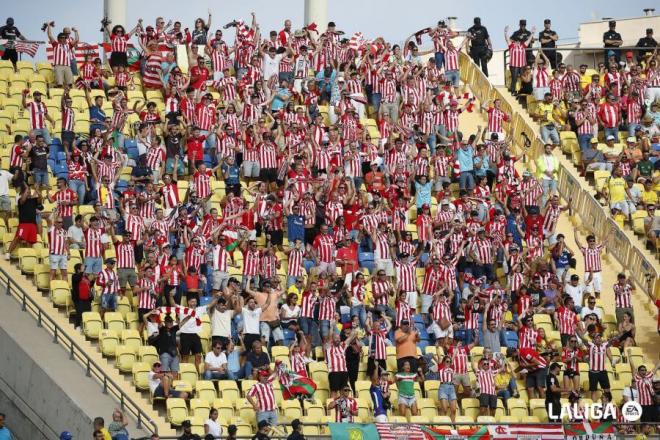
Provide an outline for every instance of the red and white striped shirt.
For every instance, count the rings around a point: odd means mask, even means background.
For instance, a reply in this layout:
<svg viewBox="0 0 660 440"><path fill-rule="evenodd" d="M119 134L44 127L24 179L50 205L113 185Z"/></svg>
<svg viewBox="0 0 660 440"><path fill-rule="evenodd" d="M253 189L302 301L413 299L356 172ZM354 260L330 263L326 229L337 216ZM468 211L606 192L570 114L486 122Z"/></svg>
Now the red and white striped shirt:
<svg viewBox="0 0 660 440"><path fill-rule="evenodd" d="M213 271L227 272L228 266L228 262L229 254L223 246L218 244L214 246L213 253Z"/></svg>
<svg viewBox="0 0 660 440"><path fill-rule="evenodd" d="M277 168L277 149L275 145L271 142L263 142L258 146L259 156L259 164L261 169L268 169Z"/></svg>
<svg viewBox="0 0 660 440"><path fill-rule="evenodd" d="M510 67L519 67L517 68L525 67L527 64L526 50L527 44L520 42L513 42L509 44L510 58Z"/></svg>
<svg viewBox="0 0 660 440"><path fill-rule="evenodd" d="M156 303L156 283L151 279L147 277L141 276L138 280L137 286L145 290L141 290L138 295L138 308L151 310L155 307Z"/></svg>
<svg viewBox="0 0 660 440"><path fill-rule="evenodd" d="M372 282L372 295L374 299L374 305L387 305L389 300L388 293L390 290L390 283L387 281L381 281L377 280Z"/></svg>
<svg viewBox="0 0 660 440"><path fill-rule="evenodd" d="M458 57L458 50L454 47L450 48L446 48L445 53L445 70L450 71L459 70Z"/></svg>
<svg viewBox="0 0 660 440"><path fill-rule="evenodd" d="M338 345L328 344L325 349L325 358L328 368L328 372L346 372L347 370L345 351L346 349L346 342L342 342Z"/></svg>
<svg viewBox="0 0 660 440"><path fill-rule="evenodd" d="M396 327L400 327L403 320L411 320L412 313L412 309L410 305L406 302L396 300L396 319L395 323Z"/></svg>
<svg viewBox="0 0 660 440"><path fill-rule="evenodd" d="M534 69L533 75L534 87L539 88L545 88L549 86L549 77L547 68L541 68L539 67Z"/></svg>
<svg viewBox="0 0 660 440"><path fill-rule="evenodd" d="M617 128L621 120L621 115L619 106L616 104L610 104L606 102L600 105L598 111L598 115L601 121L604 128Z"/></svg>
<svg viewBox="0 0 660 440"><path fill-rule="evenodd" d="M144 219L141 215L127 214L125 224L126 222L126 230L131 233L131 240L135 242L142 240L142 235L144 228Z"/></svg>
<svg viewBox="0 0 660 440"><path fill-rule="evenodd" d="M120 35L114 34L110 36L111 44L111 52L126 52L128 44L129 36L127 35Z"/></svg>
<svg viewBox="0 0 660 440"><path fill-rule="evenodd" d="M129 241L123 241L116 244L115 246L117 258L117 269L135 269L135 249L134 244Z"/></svg>
<svg viewBox="0 0 660 440"><path fill-rule="evenodd" d="M74 131L75 121L75 112L72 108L68 107L64 107L62 110L62 116L61 127L62 131Z"/></svg>
<svg viewBox="0 0 660 440"><path fill-rule="evenodd" d="M163 197L163 204L164 208L168 209L172 209L179 205L178 187L176 183L171 183L163 186L160 191Z"/></svg>
<svg viewBox="0 0 660 440"><path fill-rule="evenodd" d="M529 348L534 349L537 343L540 339L539 333L536 329L529 327L522 327L519 331L519 346L522 350L522 348Z"/></svg>
<svg viewBox="0 0 660 440"><path fill-rule="evenodd" d="M57 212L59 216L64 217L71 217L73 214L73 205L67 204L77 200L77 196L75 192L68 188L56 192L50 199L57 204Z"/></svg>
<svg viewBox="0 0 660 440"><path fill-rule="evenodd" d="M573 311L565 307L559 307L556 314L559 324L559 328L560 334L573 335L575 334L577 322L578 321L577 316Z"/></svg>
<svg viewBox="0 0 660 440"><path fill-rule="evenodd" d="M117 274L113 270L105 269L99 273L97 280L97 284L102 287L102 295L106 295L117 294L119 291L119 282Z"/></svg>
<svg viewBox="0 0 660 440"><path fill-rule="evenodd" d="M450 367L444 366L438 370L438 379L441 383L446 384L453 384L453 379L455 374L456 374L452 368Z"/></svg>
<svg viewBox="0 0 660 440"><path fill-rule="evenodd" d="M318 234L314 240L313 246L316 251L318 255L319 262L328 263L333 263L336 251L334 241L331 235L327 234Z"/></svg>
<svg viewBox="0 0 660 440"><path fill-rule="evenodd" d="M384 360L387 358L386 349L386 329L382 327L376 330L371 329L369 333L370 333L370 337L369 346L370 347L369 356L370 357L376 360Z"/></svg>
<svg viewBox="0 0 660 440"><path fill-rule="evenodd" d="M452 367L456 374L467 374L467 370L469 350L465 345L457 346L455 345L450 347L448 351L448 355L452 357Z"/></svg>
<svg viewBox="0 0 660 440"><path fill-rule="evenodd" d="M396 275L398 283L398 287L400 291L409 292L416 292L416 272L415 268L416 262L415 260L408 262L396 261L394 265L395 265ZM415 304L410 306L416 306Z"/></svg>
<svg viewBox="0 0 660 440"><path fill-rule="evenodd" d="M599 346L589 341L589 367L590 371L599 372L605 370L605 361L608 345L608 343L602 342Z"/></svg>
<svg viewBox="0 0 660 440"><path fill-rule="evenodd" d="M55 41L50 43L53 47L53 51L52 64L55 66L70 66L70 61L72 57L72 49L73 45L69 42L61 43Z"/></svg>
<svg viewBox="0 0 660 440"><path fill-rule="evenodd" d="M44 129L46 125L46 116L48 113L47 106L42 102L29 102L26 109L28 113L30 122L30 126L32 130L39 129Z"/></svg>
<svg viewBox="0 0 660 440"><path fill-rule="evenodd" d="M256 250L248 250L244 252L244 258L243 275L250 276L255 276L259 273L260 251Z"/></svg>
<svg viewBox="0 0 660 440"><path fill-rule="evenodd" d="M484 394L491 395L495 395L495 378L496 372L490 369L490 365L488 369L479 369L476 375L477 379L478 386L482 395Z"/></svg>
<svg viewBox="0 0 660 440"><path fill-rule="evenodd" d="M328 320L328 321L333 319L336 311L336 299L332 296L329 293L324 296L319 297L319 320Z"/></svg>
<svg viewBox="0 0 660 440"><path fill-rule="evenodd" d="M592 248L590 247L583 247L579 249L583 254L585 262L585 272L602 272L601 253L603 247L602 245L598 245Z"/></svg>
<svg viewBox="0 0 660 440"><path fill-rule="evenodd" d="M265 383L259 382L253 385L248 392L246 396L252 397L256 399L258 407L258 411L262 412L267 411L274 411L276 407L276 403L274 394L274 390L272 384L272 380Z"/></svg>
<svg viewBox="0 0 660 440"><path fill-rule="evenodd" d="M631 308L632 306L631 296L632 292L632 288L627 282L623 285L618 283L614 284L613 288L615 296L615 308Z"/></svg>
<svg viewBox="0 0 660 440"><path fill-rule="evenodd" d="M304 268L302 261L303 261L304 251L302 250L293 249L290 253L288 257L288 266L287 268L288 272L288 276L297 277L302 276Z"/></svg>
<svg viewBox="0 0 660 440"><path fill-rule="evenodd" d="M504 132L503 123L510 121L509 115L497 108L493 107L488 109L488 130L492 132Z"/></svg>
<svg viewBox="0 0 660 440"><path fill-rule="evenodd" d="M648 372L643 376L637 372L634 376L639 394L639 404L643 406L648 406L653 405L653 399L655 394L653 386L654 372Z"/></svg>
<svg viewBox="0 0 660 440"><path fill-rule="evenodd" d="M211 189L210 180L213 175L212 171L206 170L205 172L197 171L193 176L193 181L196 192L197 198L208 198L211 194Z"/></svg>
<svg viewBox="0 0 660 440"><path fill-rule="evenodd" d="M52 255L56 255L61 256L66 255L67 247L67 230L61 227L50 226L48 235L49 247L49 253Z"/></svg>
<svg viewBox="0 0 660 440"><path fill-rule="evenodd" d="M313 318L315 305L318 299L318 297L309 291L305 291L302 296L301 307L301 317L309 318Z"/></svg>
<svg viewBox="0 0 660 440"><path fill-rule="evenodd" d="M85 244L85 257L100 258L102 257L102 245L101 241L102 231L99 229L95 229L90 227L84 232Z"/></svg>
<svg viewBox="0 0 660 440"><path fill-rule="evenodd" d="M357 412L358 408L356 400L350 397L345 398L341 397L334 400L336 405L335 408L335 422L352 423L354 419L353 414Z"/></svg>

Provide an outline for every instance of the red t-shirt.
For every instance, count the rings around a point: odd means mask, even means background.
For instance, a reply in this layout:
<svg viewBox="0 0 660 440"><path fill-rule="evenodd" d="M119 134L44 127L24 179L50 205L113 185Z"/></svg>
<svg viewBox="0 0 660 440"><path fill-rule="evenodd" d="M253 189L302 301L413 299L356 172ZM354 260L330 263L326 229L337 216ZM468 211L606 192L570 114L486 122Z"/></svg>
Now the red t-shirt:
<svg viewBox="0 0 660 440"><path fill-rule="evenodd" d="M197 77L195 81L190 86L196 89L200 89L205 83L209 76L209 72L207 68L198 66L191 67L190 73L191 79Z"/></svg>
<svg viewBox="0 0 660 440"><path fill-rule="evenodd" d="M189 160L195 161L199 160L203 160L203 147L206 136L202 135L195 137L190 137L187 142L187 153Z"/></svg>

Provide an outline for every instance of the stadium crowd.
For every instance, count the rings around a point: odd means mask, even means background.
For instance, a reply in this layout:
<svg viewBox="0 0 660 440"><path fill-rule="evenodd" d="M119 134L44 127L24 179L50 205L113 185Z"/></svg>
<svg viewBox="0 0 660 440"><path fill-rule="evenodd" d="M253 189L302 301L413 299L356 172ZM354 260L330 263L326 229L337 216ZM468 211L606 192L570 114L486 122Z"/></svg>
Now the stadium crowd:
<svg viewBox="0 0 660 440"><path fill-rule="evenodd" d="M557 196L559 131L567 127L574 131L587 169L614 170L605 188L610 207L628 215L641 205L650 213L644 232L655 237L660 229L655 216L660 77L655 50L620 62L615 48L597 73L582 85L585 74L557 61L549 19L539 37L543 50L527 58L525 50L536 40L522 19L517 33L504 33L510 48L512 91L524 95L529 72L546 152L524 168L511 143L509 120L499 101L479 103L460 84L459 52L465 49L486 73L493 45L479 17L467 32L455 32L444 23L413 33L402 46L345 34L333 21L320 33L314 23L296 31L287 19L282 29L263 33L253 12L251 22L234 21L212 32L210 15L190 29L158 17L154 26L139 21L131 30L103 21L111 51L77 66L71 54L79 40L76 31L53 34L54 23L43 24L53 51L51 95L61 87L61 118L49 112L43 92L24 90L21 103L31 122L27 136L15 135L9 170L0 171L0 209L5 220L18 216L15 238L6 251L7 260L17 247L39 243L44 220L51 280L69 282L78 326L97 305L102 318L131 299L145 343L156 347L159 357L148 377L153 397L190 399L189 392L174 389L181 361L199 366L200 378L216 381L256 379L245 395L255 411L260 435L279 422L273 381L313 379L319 397L325 390L328 412L341 422L357 420L360 378L367 378L373 420L420 414L419 399L433 381L440 411L455 420L465 399L478 398L478 415L493 416L501 403L539 398L558 409L561 396L576 402L621 402L634 397L612 398L613 368L632 361L635 348L634 284L621 272L615 285L603 284L601 258L608 239L591 234L573 250L556 230L559 219L570 209ZM653 365L632 364L628 375L645 422L657 421L658 386ZM467 134L462 122L475 110L487 113L487 125ZM185 45L187 74L172 52L163 53L162 45ZM141 63L134 71L126 54L131 40L141 48ZM631 202L630 179L643 179L651 187ZM212 408L204 432L219 436L222 426ZM600 303L616 303L616 321L607 321ZM88 104L88 116L72 106L81 89ZM626 150L614 152L620 129L628 133ZM89 133L77 130L76 119L89 120ZM310 370L321 359L327 365L322 376ZM593 148L602 130L607 147ZM8 188L17 189L16 213ZM69 262L75 254L82 258L71 270ZM584 273L576 273L577 260L583 260Z"/></svg>

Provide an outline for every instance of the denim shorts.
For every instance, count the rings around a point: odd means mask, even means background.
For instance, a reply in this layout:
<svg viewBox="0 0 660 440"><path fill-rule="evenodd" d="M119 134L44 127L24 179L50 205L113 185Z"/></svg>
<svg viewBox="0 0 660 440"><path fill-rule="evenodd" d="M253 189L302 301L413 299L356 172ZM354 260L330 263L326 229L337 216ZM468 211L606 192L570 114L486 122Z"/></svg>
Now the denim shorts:
<svg viewBox="0 0 660 440"><path fill-rule="evenodd" d="M102 268L102 258L98 257L85 257L84 263L85 265L85 273L89 274L93 274L95 275L101 272Z"/></svg>
<svg viewBox="0 0 660 440"><path fill-rule="evenodd" d="M116 310L117 302L117 294L105 294L101 296L101 308L107 310L114 311Z"/></svg>
<svg viewBox="0 0 660 440"><path fill-rule="evenodd" d="M322 338L328 336L330 332L330 321L328 320L320 320L319 323L320 323L320 327L319 331Z"/></svg>
<svg viewBox="0 0 660 440"><path fill-rule="evenodd" d="M456 401L457 397L454 384L444 383L439 386L438 396L440 400Z"/></svg>
<svg viewBox="0 0 660 440"><path fill-rule="evenodd" d="M32 172L33 177L35 185L48 185L48 173L46 170L42 170L34 169Z"/></svg>
<svg viewBox="0 0 660 440"><path fill-rule="evenodd" d="M48 258L49 258L49 262L50 268L51 270L62 269L67 270L68 258L66 255L62 255L50 254Z"/></svg>

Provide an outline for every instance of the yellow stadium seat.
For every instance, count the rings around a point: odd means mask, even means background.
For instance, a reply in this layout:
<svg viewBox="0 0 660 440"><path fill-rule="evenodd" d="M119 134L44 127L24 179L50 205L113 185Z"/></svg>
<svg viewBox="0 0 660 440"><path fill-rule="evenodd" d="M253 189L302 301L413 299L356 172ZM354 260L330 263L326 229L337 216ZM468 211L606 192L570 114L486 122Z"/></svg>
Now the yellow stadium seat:
<svg viewBox="0 0 660 440"><path fill-rule="evenodd" d="M117 302L116 312L120 313L124 319L125 320L127 313L131 311L131 306L128 298L124 296L125 297L118 297Z"/></svg>
<svg viewBox="0 0 660 440"><path fill-rule="evenodd" d="M539 420L543 421L547 421L548 418L544 399L530 399L529 404L530 412L532 416L538 417Z"/></svg>
<svg viewBox="0 0 660 440"><path fill-rule="evenodd" d="M198 379L198 372L194 364L188 363L181 363L179 367L179 374L181 379L189 383L194 388Z"/></svg>
<svg viewBox="0 0 660 440"><path fill-rule="evenodd" d="M105 356L114 357L116 352L116 348L119 343L119 338L116 331L112 330L104 329L99 334L99 346L101 353Z"/></svg>
<svg viewBox="0 0 660 440"><path fill-rule="evenodd" d="M208 417L210 406L209 402L203 399L193 398L189 402L190 413L195 417Z"/></svg>
<svg viewBox="0 0 660 440"><path fill-rule="evenodd" d="M50 283L50 294L51 300L55 306L68 308L71 303L71 292L67 281L63 280L52 280Z"/></svg>
<svg viewBox="0 0 660 440"><path fill-rule="evenodd" d="M213 408L217 409L219 414L219 418L229 421L234 419L234 408L232 402L220 398L216 398L213 402Z"/></svg>
<svg viewBox="0 0 660 440"><path fill-rule="evenodd" d="M216 389L212 381L202 380L197 380L195 387L195 394L198 399L204 400L210 404L214 402L217 397Z"/></svg>
<svg viewBox="0 0 660 440"><path fill-rule="evenodd" d="M123 317L120 313L116 312L106 312L104 315L105 328L114 330L119 333L125 329L125 323Z"/></svg>
<svg viewBox="0 0 660 440"><path fill-rule="evenodd" d="M237 401L240 397L240 393L237 385L235 381L231 380L219 380L218 383L218 393L221 398L226 401L232 402Z"/></svg>
<svg viewBox="0 0 660 440"><path fill-rule="evenodd" d="M128 312L125 317L127 328L133 330L137 330L138 328L139 317L137 312Z"/></svg>
<svg viewBox="0 0 660 440"><path fill-rule="evenodd" d="M38 263L37 253L35 249L31 248L22 248L18 250L18 265L23 273L34 273L34 266Z"/></svg>
<svg viewBox="0 0 660 440"><path fill-rule="evenodd" d="M35 270L34 274L35 280L36 285L39 290L49 290L50 286L50 268L48 264L40 264L35 266Z"/></svg>
<svg viewBox="0 0 660 440"><path fill-rule="evenodd" d="M137 330L131 329L126 329L121 331L120 335L122 344L131 349L137 354L139 348L142 344L142 340Z"/></svg>
<svg viewBox="0 0 660 440"><path fill-rule="evenodd" d="M135 349L133 347L124 345L118 345L116 348L116 366L120 372L125 373L131 373L133 365L136 359Z"/></svg>
<svg viewBox="0 0 660 440"><path fill-rule="evenodd" d="M289 420L299 419L303 417L303 412L299 401L295 400L287 400L282 402L281 406L282 412Z"/></svg>
<svg viewBox="0 0 660 440"><path fill-rule="evenodd" d="M154 363L159 361L159 357L155 347L150 345L146 346L140 346L138 349L138 359L142 362L146 363L150 368Z"/></svg>
<svg viewBox="0 0 660 440"><path fill-rule="evenodd" d="M144 362L134 362L132 368L132 383L137 389L142 391L149 390L149 384L148 375L151 370L151 366Z"/></svg>
<svg viewBox="0 0 660 440"><path fill-rule="evenodd" d="M103 328L103 324L100 315L96 312L84 312L82 315L83 332L87 338L94 339L98 339L100 332Z"/></svg>
<svg viewBox="0 0 660 440"><path fill-rule="evenodd" d="M473 423L475 422L475 418L471 416L465 415L457 415L455 419L455 422L458 423Z"/></svg>
<svg viewBox="0 0 660 440"><path fill-rule="evenodd" d="M178 398L168 398L166 401L166 406L167 418L168 422L175 426L180 426L183 421L187 419L188 413L185 400Z"/></svg>

